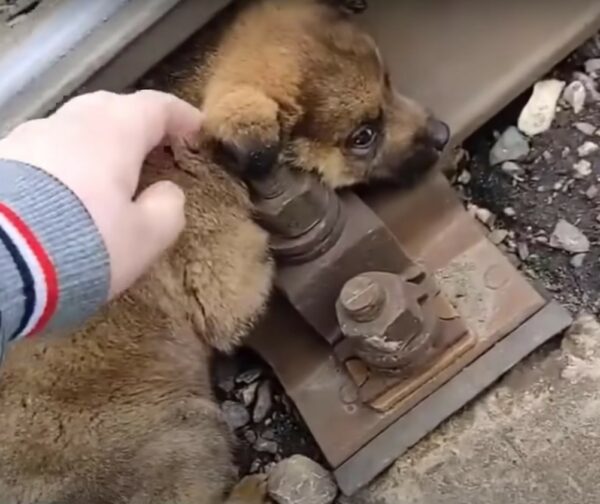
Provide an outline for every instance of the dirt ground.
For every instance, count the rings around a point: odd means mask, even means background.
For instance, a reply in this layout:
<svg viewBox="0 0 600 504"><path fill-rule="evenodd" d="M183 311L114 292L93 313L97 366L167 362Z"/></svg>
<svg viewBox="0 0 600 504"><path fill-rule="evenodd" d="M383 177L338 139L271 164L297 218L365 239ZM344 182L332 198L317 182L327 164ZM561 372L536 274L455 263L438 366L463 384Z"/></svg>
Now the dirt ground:
<svg viewBox="0 0 600 504"><path fill-rule="evenodd" d="M495 140L495 134L516 123L529 92L516 101L464 145L471 156L466 168L470 174L470 182L456 185L466 201L488 209L497 217L493 229L505 229L510 232L509 239L500 246L520 263L520 269L532 279L539 282L573 313L586 309L597 315L600 310L600 267L598 246L600 239L600 150L584 158L591 163L591 173L580 178L573 168L581 159L577 152L579 147L588 141L600 144L599 133L585 134L576 127L575 123L586 123L600 128L600 103L588 99L583 111L576 115L570 107L561 107L550 130L532 138L530 154L517 162L524 171L516 178L504 172L499 166L491 167L488 160L489 152ZM550 247L548 242L558 219L564 219L579 228L589 240L591 246L581 265L568 252ZM549 76L570 82L575 72L582 71L584 61L591 56L597 57L600 52L595 44L591 42L555 69Z"/></svg>

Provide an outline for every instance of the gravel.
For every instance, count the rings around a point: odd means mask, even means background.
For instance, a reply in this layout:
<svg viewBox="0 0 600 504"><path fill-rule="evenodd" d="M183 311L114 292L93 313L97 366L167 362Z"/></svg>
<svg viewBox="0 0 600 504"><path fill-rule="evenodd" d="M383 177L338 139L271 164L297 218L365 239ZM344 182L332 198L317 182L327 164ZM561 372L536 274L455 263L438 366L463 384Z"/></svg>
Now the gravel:
<svg viewBox="0 0 600 504"><path fill-rule="evenodd" d="M555 79L549 79L538 82L534 85L532 93L527 103L520 113L518 120L518 129L525 134L532 137L548 130L551 126L555 116L558 102L565 87L565 82ZM581 88L585 92L583 85L579 83ZM572 96L575 100L575 93Z"/></svg>
<svg viewBox="0 0 600 504"><path fill-rule="evenodd" d="M331 504L337 496L338 489L329 472L321 466L308 458L300 456L294 456L277 464L270 472L268 483L268 492L272 500L279 504Z"/></svg>
<svg viewBox="0 0 600 504"><path fill-rule="evenodd" d="M514 126L509 126L498 139L496 143L490 152L489 159L490 163L492 166L500 164L506 161L516 161L528 155L530 149L528 141L524 135Z"/></svg>

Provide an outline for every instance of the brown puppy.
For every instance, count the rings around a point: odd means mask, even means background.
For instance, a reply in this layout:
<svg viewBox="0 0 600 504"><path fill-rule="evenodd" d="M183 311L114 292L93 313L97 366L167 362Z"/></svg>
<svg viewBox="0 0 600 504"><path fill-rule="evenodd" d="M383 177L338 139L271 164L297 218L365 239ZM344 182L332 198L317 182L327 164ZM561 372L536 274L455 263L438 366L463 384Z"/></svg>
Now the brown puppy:
<svg viewBox="0 0 600 504"><path fill-rule="evenodd" d="M137 285L72 336L19 343L12 349L0 371L0 493L2 503L118 504L260 502L265 498L262 478L245 479L227 496L237 477L230 455L230 435L213 400L208 374L210 347L229 350L239 343L263 310L271 287L273 269L265 233L251 221L252 209L244 186L222 169L223 156L251 173L272 169L276 160L319 173L332 187L406 174L416 156L431 165L448 134L417 105L393 93L375 45L329 0L259 1L238 6L216 40L208 66L197 66L184 74L174 90L206 111L206 127L196 154L179 148L177 169L161 158L148 162L143 184L162 178L172 179L187 190L187 226L178 243Z"/></svg>

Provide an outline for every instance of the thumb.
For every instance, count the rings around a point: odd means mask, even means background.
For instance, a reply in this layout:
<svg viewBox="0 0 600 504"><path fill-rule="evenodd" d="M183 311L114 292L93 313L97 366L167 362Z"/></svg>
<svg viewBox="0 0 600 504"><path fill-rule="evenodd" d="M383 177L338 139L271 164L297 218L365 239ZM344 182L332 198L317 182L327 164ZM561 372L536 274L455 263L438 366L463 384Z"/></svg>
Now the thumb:
<svg viewBox="0 0 600 504"><path fill-rule="evenodd" d="M154 261L175 241L185 226L185 215L184 211L185 201L185 195L181 188L171 181L160 181L148 187L139 195L134 204L136 209L138 225L144 240L145 267L150 265Z"/></svg>

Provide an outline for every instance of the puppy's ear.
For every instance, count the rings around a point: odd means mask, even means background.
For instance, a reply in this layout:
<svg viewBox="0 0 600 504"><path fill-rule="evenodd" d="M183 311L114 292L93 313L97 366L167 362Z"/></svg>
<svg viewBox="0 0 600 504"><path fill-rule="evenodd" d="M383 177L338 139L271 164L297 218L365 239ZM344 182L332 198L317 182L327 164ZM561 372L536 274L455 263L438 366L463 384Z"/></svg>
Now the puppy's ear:
<svg viewBox="0 0 600 504"><path fill-rule="evenodd" d="M278 104L258 89L246 86L241 86L216 96L208 96L204 104L205 120L202 132L217 143L227 165L235 174L245 179L259 178L267 175L276 163L281 147L280 109Z"/></svg>
<svg viewBox="0 0 600 504"><path fill-rule="evenodd" d="M368 8L368 4L367 0L326 0L326 3L338 9L347 14L359 14L363 12Z"/></svg>

